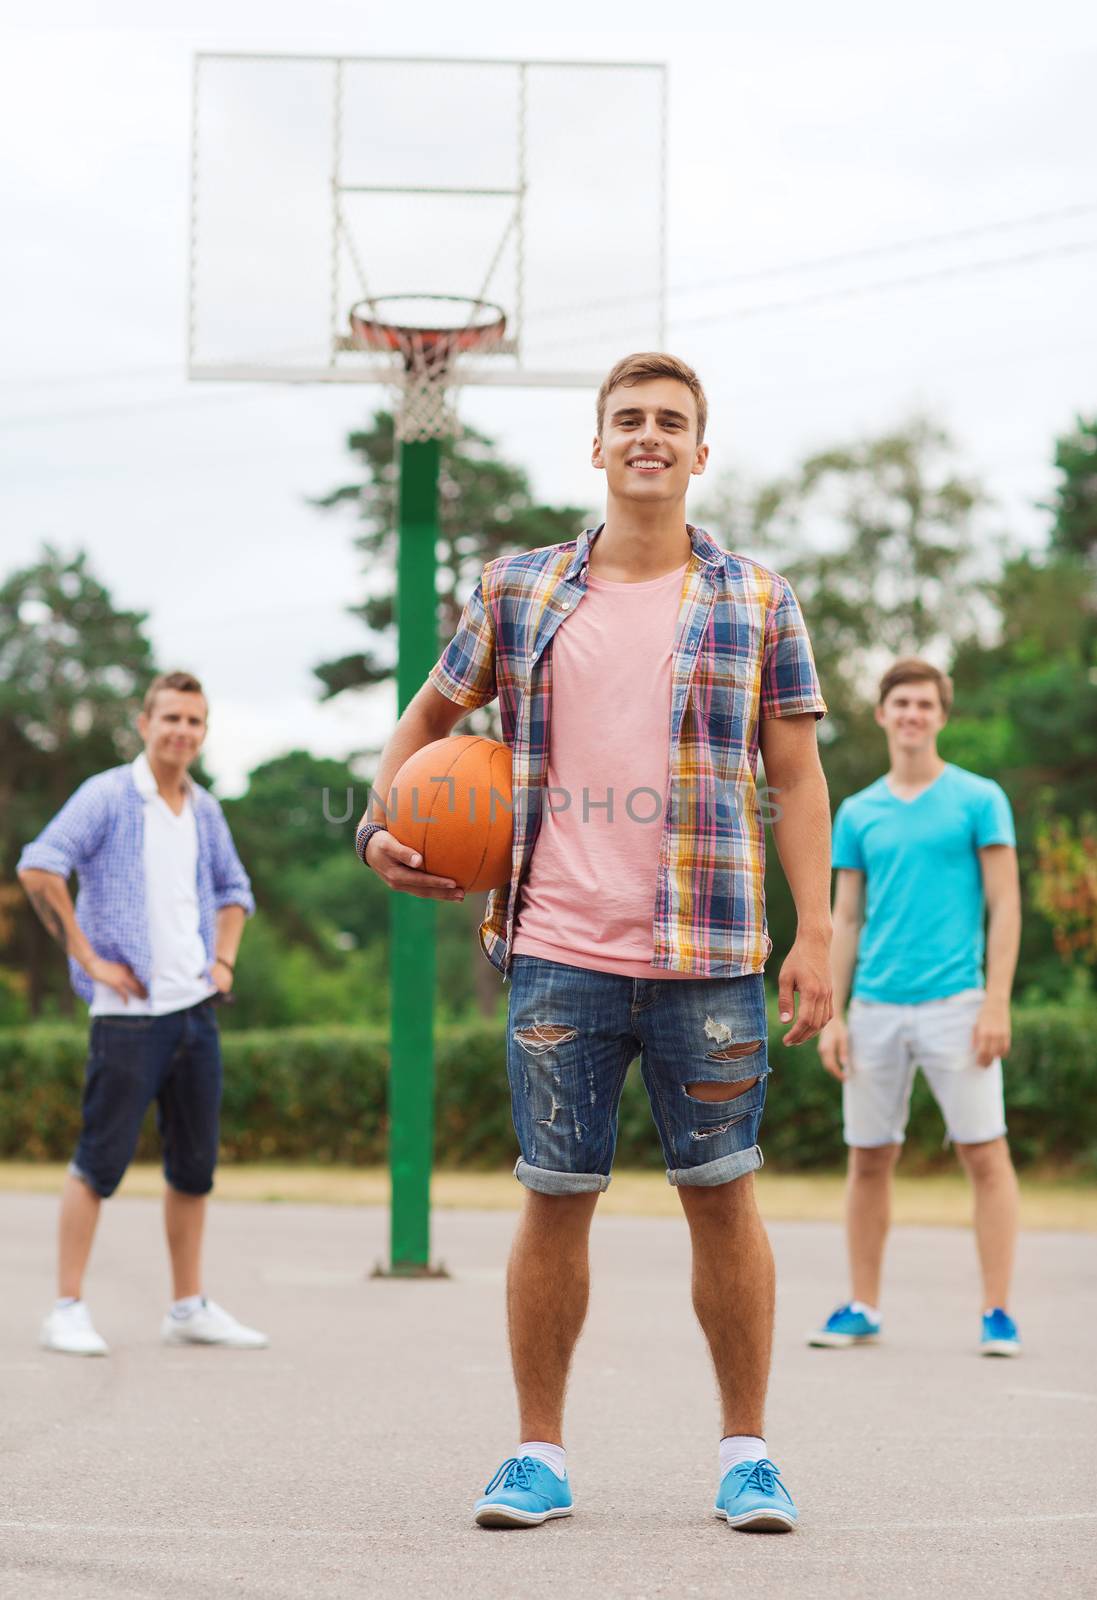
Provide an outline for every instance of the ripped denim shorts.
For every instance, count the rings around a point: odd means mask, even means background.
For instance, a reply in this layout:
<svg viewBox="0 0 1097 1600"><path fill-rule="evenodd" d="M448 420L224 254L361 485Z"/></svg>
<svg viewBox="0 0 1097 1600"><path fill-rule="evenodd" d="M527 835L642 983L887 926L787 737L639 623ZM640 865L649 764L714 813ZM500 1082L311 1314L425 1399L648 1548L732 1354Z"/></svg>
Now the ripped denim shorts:
<svg viewBox="0 0 1097 1600"><path fill-rule="evenodd" d="M769 1073L765 998L762 975L691 980L631 978L517 954L512 960L507 1045L513 1120L521 1152L514 1175L529 1188L553 1195L603 1190L610 1182L620 1099L628 1067L637 1054L671 1185L714 1185L731 1181L763 1165L758 1140ZM697 1096L696 1086L727 1087L717 1100Z"/></svg>

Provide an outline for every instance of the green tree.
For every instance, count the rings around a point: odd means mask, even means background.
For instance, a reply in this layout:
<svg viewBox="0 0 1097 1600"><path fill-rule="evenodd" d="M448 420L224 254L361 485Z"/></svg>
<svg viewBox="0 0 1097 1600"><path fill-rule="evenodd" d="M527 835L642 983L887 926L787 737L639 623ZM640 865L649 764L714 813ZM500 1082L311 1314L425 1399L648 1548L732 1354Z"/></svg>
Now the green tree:
<svg viewBox="0 0 1097 1600"><path fill-rule="evenodd" d="M1033 882L1033 900L1052 927L1056 950L1067 967L1086 974L1090 980L1097 971L1097 816L1084 816L1077 825L1060 815L1037 826L1035 843L1036 867Z"/></svg>
<svg viewBox="0 0 1097 1600"><path fill-rule="evenodd" d="M14 867L23 843L34 836L80 783L94 773L132 759L140 746L135 724L145 689L155 674L152 648L144 629L146 614L116 609L105 586L91 574L85 552L68 558L47 544L37 562L10 575L0 588L0 880L9 917L2 959L24 967L30 1011L39 1015L47 990L57 995L65 1009L71 1004L64 969L51 942L14 889Z"/></svg>
<svg viewBox="0 0 1097 1600"><path fill-rule="evenodd" d="M1008 792L1016 815L1025 907L1019 975L1020 986L1052 996L1067 993L1071 980L1057 916L1065 913L1063 879L1050 872L1056 849L1093 834L1084 818L1097 807L1097 610L1093 538L1097 523L1097 424L1078 422L1074 431L1056 441L1054 458L1060 477L1048 509L1053 515L1045 551L1008 559L989 592L998 623L990 643L974 634L958 647L953 666L958 706L942 741L942 752L958 763L995 777Z"/></svg>
<svg viewBox="0 0 1097 1600"><path fill-rule="evenodd" d="M438 623L439 652L456 630L463 604L487 561L510 553L568 540L581 529L587 514L577 507L541 504L534 498L525 470L502 459L493 440L466 424L455 438L442 441L439 459ZM385 681L394 675L396 658L397 457L391 413L377 411L368 430L351 433L346 444L358 467L353 478L313 502L324 510L353 506L360 528L355 542L362 554L368 595L350 610L366 627L369 642L363 650L316 667L325 698ZM498 980L480 953L475 936L484 911L485 896L471 895L459 906L439 906L439 975L443 991L458 1008L472 994L483 1013L494 1012L498 1003ZM497 708L490 706L468 717L469 728L498 738Z"/></svg>
<svg viewBox="0 0 1097 1600"><path fill-rule="evenodd" d="M237 1003L223 1014L227 1027L273 1027L379 1019L387 1009L382 990L388 954L384 947L387 918L383 886L370 874L365 874L353 853L354 814L365 806L353 774L343 762L294 749L251 770L245 792L222 805L252 883L258 908L243 940L234 987Z"/></svg>
<svg viewBox="0 0 1097 1600"><path fill-rule="evenodd" d="M1097 558L1097 417L1086 419L1077 417L1073 431L1059 437L1056 442L1055 464L1061 476L1049 509L1054 516L1049 548L1057 556L1075 557L1093 563Z"/></svg>
<svg viewBox="0 0 1097 1600"><path fill-rule="evenodd" d="M387 1016L389 893L374 874L363 869L353 850L354 828L367 800L368 782L339 761L295 750L260 765L249 774L246 792L222 805L251 878L259 910L245 935L237 970L237 1005L224 1016L229 1026L277 1026L320 1021L350 1023ZM469 915L462 904L438 906L438 971L442 1013L458 1017L471 1009L478 990L469 981ZM486 964L493 1005L498 1001L499 984Z"/></svg>
<svg viewBox="0 0 1097 1600"><path fill-rule="evenodd" d="M454 634L464 601L486 562L501 555L570 539L582 528L585 512L572 506L554 507L535 501L525 470L501 459L494 441L466 424L457 437L442 441L439 480L440 534L438 544L438 621L440 648ZM394 675L396 650L395 597L398 468L391 413L377 411L368 430L350 433L346 444L358 467L353 479L312 502L323 510L353 506L360 529L355 542L360 549L369 592L363 601L349 609L362 620L370 638L362 651L317 666L325 697L385 681Z"/></svg>
<svg viewBox="0 0 1097 1600"><path fill-rule="evenodd" d="M886 756L872 713L876 680L883 663L901 654L927 654L952 672L956 705L939 743L944 758L1000 781L1014 806L1025 900L1019 987L1052 995L1067 993L1071 979L1056 948L1046 895L1037 894L1037 822L1043 817L1067 819L1076 833L1097 799L1097 625L1092 560L1097 494L1095 424L1081 422L1054 447L1059 476L1045 552L1011 555L986 522L983 491L956 467L947 436L923 421L905 430L812 457L785 480L752 488L726 479L713 515L733 531L734 545L788 575L803 604L830 713L820 730L823 757L834 805L878 775ZM766 881L771 923L779 950L792 936L794 917L787 890L771 851Z"/></svg>
<svg viewBox="0 0 1097 1600"><path fill-rule="evenodd" d="M902 428L818 452L784 477L752 485L736 474L723 478L697 514L721 542L783 573L796 589L809 630L829 716L820 724L821 750L834 805L878 776L886 759L883 738L872 717L876 683L886 663L903 654L926 654L944 663L977 618L986 623L989 536L983 524L987 501L982 488L958 466L956 447L945 431L918 417ZM773 849L767 853L767 914L777 952L784 953L794 936L796 913Z"/></svg>
<svg viewBox="0 0 1097 1600"><path fill-rule="evenodd" d="M365 805L367 789L344 762L295 750L258 765L250 774L244 794L222 804L265 918L284 941L309 947L316 956L337 963L344 951L369 944L384 929L386 892L375 876L363 872L353 850L354 825Z"/></svg>
<svg viewBox="0 0 1097 1600"><path fill-rule="evenodd" d="M1053 788L1058 813L1076 817L1092 805L1097 755L1097 661L1093 601L1082 564L1075 559L1024 555L1009 561L989 592L998 616L997 637L990 645L974 635L957 646L952 668L957 693L956 710L944 739L950 758L994 774L1007 786L1017 808L1033 814L1044 789Z"/></svg>
<svg viewBox="0 0 1097 1600"><path fill-rule="evenodd" d="M901 429L816 453L786 477L751 487L734 477L724 479L701 513L731 546L779 570L793 584L806 616L829 716L821 728L829 777L842 794L860 786L862 774L879 771L880 739L871 715L875 685L885 663L904 654L927 654L943 662L971 629L973 618L985 618L989 535L982 521L987 502L983 489L956 464L956 447L947 434L924 419L915 419Z"/></svg>

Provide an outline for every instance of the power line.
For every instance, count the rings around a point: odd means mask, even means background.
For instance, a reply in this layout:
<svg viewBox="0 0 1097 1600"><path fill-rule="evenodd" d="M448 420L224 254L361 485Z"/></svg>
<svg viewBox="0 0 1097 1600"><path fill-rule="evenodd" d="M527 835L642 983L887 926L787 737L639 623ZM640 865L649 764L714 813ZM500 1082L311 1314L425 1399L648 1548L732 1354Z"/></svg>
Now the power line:
<svg viewBox="0 0 1097 1600"><path fill-rule="evenodd" d="M686 327L704 326L869 297L895 290L985 274L1057 258L1065 258L1097 251L1097 238L942 267L885 279L717 312L670 319L675 330ZM203 405L215 403L213 398L190 393L157 402L133 403L62 413L42 413L30 416L0 418L0 427L13 428L90 420L190 407L201 399ZM241 400L260 392L254 385L220 393L220 401ZM573 338L547 341L545 348L575 343Z"/></svg>
<svg viewBox="0 0 1097 1600"><path fill-rule="evenodd" d="M874 245L732 275L722 278L675 286L675 292L693 292L755 281L895 254L902 254L998 233L1096 214L1097 202L1073 205L949 231L912 237L889 244Z"/></svg>
<svg viewBox="0 0 1097 1600"><path fill-rule="evenodd" d="M677 328L738 320L822 304L865 297L895 289L917 286L1007 269L1049 259L1079 255L1097 250L1097 239L1090 239L1011 255L941 267L858 285L819 291L810 294L724 311L671 319L673 326Z"/></svg>
<svg viewBox="0 0 1097 1600"><path fill-rule="evenodd" d="M1097 214L1097 202L1086 202L958 229L915 236L888 244L869 245L828 255L807 258L709 279L668 285L670 295L716 290L855 263L861 261L911 253L1008 231L1050 224ZM653 289L645 293L547 308L526 320L543 320L590 310L607 310L626 305L650 302L657 292Z"/></svg>
<svg viewBox="0 0 1097 1600"><path fill-rule="evenodd" d="M1083 202L963 228L913 236L887 244L868 245L831 254L768 266L715 278L668 285L669 294L692 294L801 274L893 255L900 255L1028 227L1040 227L1097 213L1097 202ZM102 372L27 376L0 380L0 388L17 388L22 392L39 389L64 388L179 375L182 371L181 361L106 370ZM526 315L530 323L589 311L612 310L632 304L651 303L658 293L654 288L646 293L551 307ZM68 413L76 420L91 413ZM828 291L840 296L852 291ZM672 318L678 326L689 324Z"/></svg>
<svg viewBox="0 0 1097 1600"><path fill-rule="evenodd" d="M1097 239L1090 239L976 261L971 261L858 284L817 291L803 295L684 317L672 315L669 320L673 330L698 326L707 326L831 303L864 298L902 288L915 287L1003 270L1060 257L1068 257L1097 250ZM582 343L582 335L574 334L569 337L558 337L539 342L541 349L557 349Z"/></svg>
<svg viewBox="0 0 1097 1600"><path fill-rule="evenodd" d="M97 372L79 372L63 374L17 376L0 379L0 389L18 389L21 393L28 390L82 387L150 378L173 378L185 380L187 376L185 362L182 355L174 361L123 368L108 369ZM299 345L269 352L266 357L267 363L292 362L305 353Z"/></svg>
<svg viewBox="0 0 1097 1600"><path fill-rule="evenodd" d="M994 354L936 361L929 368L903 373L906 383L937 382L944 376L1003 367L1013 368L1039 361L1060 360L1068 355L1093 359L1097 351L1074 338L1069 344L1046 344L1019 350L996 350ZM837 376L831 371L808 370L798 377L797 385L800 390L823 387L829 392L880 384L895 376L895 367L844 370ZM730 387L737 401L754 400L761 396L784 394L787 385L784 379L778 377L769 382L748 381L741 387L734 379Z"/></svg>
<svg viewBox="0 0 1097 1600"><path fill-rule="evenodd" d="M820 267L839 267L850 261L865 261L883 256L896 256L933 248L938 245L955 245L971 238L981 238L988 234L1002 234L1026 227L1044 227L1049 222L1060 222L1097 213L1097 202L1088 202L1084 205L1059 206L1056 211L1034 211L1026 216L1016 216L997 222L980 222L973 227L959 227L944 234L923 234L897 241L891 245L866 245L858 250L844 250L834 256L811 256L803 261L785 262L784 266L762 267L751 272L737 272L729 277L679 285L680 291L717 290L736 283L755 283L766 278L790 277L797 272L813 272Z"/></svg>
<svg viewBox="0 0 1097 1600"><path fill-rule="evenodd" d="M221 391L214 396L208 392L187 391L182 395L164 398L157 401L138 401L66 411L32 413L27 415L0 417L0 429L15 429L25 427L48 426L148 414L179 409L208 409L218 404L235 403L252 397L260 391L254 386Z"/></svg>
<svg viewBox="0 0 1097 1600"><path fill-rule="evenodd" d="M179 359L169 363L146 364L132 367L109 369L97 372L80 372L63 374L12 376L0 380L0 388L17 388L21 391L60 387L69 388L101 383L106 384L147 378L177 376L183 372L183 361Z"/></svg>

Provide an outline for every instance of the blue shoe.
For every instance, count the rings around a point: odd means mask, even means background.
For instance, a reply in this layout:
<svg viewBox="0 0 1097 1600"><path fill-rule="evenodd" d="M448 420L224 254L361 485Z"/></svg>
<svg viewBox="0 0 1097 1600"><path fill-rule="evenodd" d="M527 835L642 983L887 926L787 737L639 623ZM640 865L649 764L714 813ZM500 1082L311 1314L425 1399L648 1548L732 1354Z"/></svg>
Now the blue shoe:
<svg viewBox="0 0 1097 1600"><path fill-rule="evenodd" d="M843 1348L874 1342L881 1331L881 1323L872 1321L862 1312L853 1309L852 1305L846 1304L835 1310L821 1329L814 1331L807 1336L807 1343L813 1347Z"/></svg>
<svg viewBox="0 0 1097 1600"><path fill-rule="evenodd" d="M568 1478L561 1480L546 1464L528 1456L505 1460L487 1486L483 1495L475 1504L475 1522L484 1527L528 1527L538 1525L550 1519L572 1515L572 1498Z"/></svg>
<svg viewBox="0 0 1097 1600"><path fill-rule="evenodd" d="M1021 1341L1017 1326L1013 1319L1002 1309L995 1309L983 1315L980 1353L985 1356L1015 1357L1021 1353Z"/></svg>
<svg viewBox="0 0 1097 1600"><path fill-rule="evenodd" d="M797 1523L798 1513L774 1463L767 1459L741 1462L732 1467L722 1479L718 1492L715 1512L718 1517L724 1517L732 1527L747 1531L790 1532Z"/></svg>

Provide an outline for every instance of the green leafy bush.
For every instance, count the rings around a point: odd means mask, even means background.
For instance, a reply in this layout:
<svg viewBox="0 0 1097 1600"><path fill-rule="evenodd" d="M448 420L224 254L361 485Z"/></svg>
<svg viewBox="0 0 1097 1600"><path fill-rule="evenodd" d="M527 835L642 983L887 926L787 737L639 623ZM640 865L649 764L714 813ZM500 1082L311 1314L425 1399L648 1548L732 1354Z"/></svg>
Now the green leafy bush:
<svg viewBox="0 0 1097 1600"><path fill-rule="evenodd" d="M222 1151L225 1161L284 1159L375 1164L385 1161L387 1132L386 1094L389 1054L387 1031L378 1026L226 1031ZM1014 1010L1014 1046L1007 1067L1007 1104L1011 1143L1018 1166L1045 1164L1097 1174L1097 1063L1092 1045L1096 1016L1087 1009L1050 1006ZM42 1160L68 1159L78 1136L86 1031L53 1024L21 1029L0 1029L0 1157ZM504 1033L501 1021L439 1026L436 1047L436 1161L443 1166L493 1167L513 1161L516 1153L505 1068ZM768 1163L785 1171L833 1168L843 1164L839 1086L820 1068L813 1045L787 1052L771 1017L771 1076L762 1140ZM637 1065L629 1073L621 1105L617 1158L621 1166L660 1168L662 1159ZM907 1154L908 1164L930 1165L947 1161L940 1118L921 1077L915 1086ZM150 1112L138 1154L155 1159L158 1143Z"/></svg>

